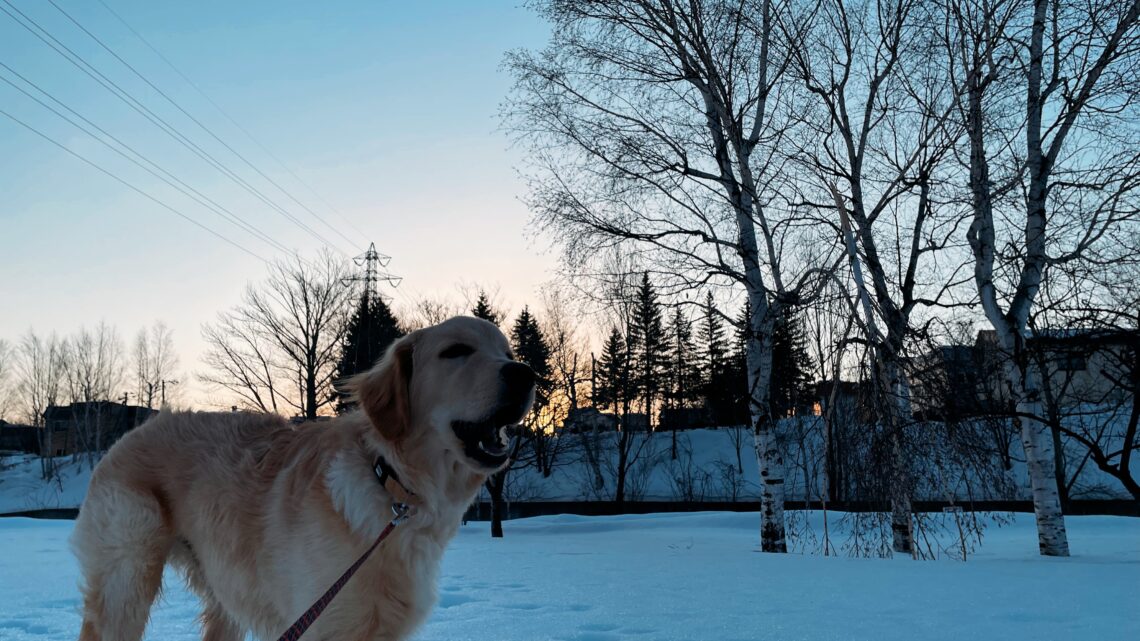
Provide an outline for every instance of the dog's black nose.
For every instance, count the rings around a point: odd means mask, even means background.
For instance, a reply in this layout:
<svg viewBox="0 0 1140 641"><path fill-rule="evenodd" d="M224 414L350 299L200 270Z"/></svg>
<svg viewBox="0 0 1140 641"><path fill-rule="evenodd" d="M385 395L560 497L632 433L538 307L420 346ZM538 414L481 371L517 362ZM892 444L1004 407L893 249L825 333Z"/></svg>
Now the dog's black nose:
<svg viewBox="0 0 1140 641"><path fill-rule="evenodd" d="M530 393L532 387L534 386L536 377L532 369L524 363L518 362L510 362L503 366L500 374L509 393L515 396L525 396Z"/></svg>

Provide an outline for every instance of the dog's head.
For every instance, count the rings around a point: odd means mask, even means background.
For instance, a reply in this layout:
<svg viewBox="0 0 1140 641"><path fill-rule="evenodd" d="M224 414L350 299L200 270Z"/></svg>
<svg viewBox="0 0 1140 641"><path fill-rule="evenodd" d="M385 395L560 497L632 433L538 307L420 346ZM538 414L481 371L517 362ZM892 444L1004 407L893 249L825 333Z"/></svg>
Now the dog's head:
<svg viewBox="0 0 1140 641"><path fill-rule="evenodd" d="M493 323L470 317L455 317L437 325L416 331L396 341L381 361L370 371L350 379L347 386L373 425L386 440L398 447L413 447L434 455L455 457L479 473L490 473L503 467L509 455L505 430L522 420L534 401L535 375L527 365L516 361L506 338Z"/></svg>

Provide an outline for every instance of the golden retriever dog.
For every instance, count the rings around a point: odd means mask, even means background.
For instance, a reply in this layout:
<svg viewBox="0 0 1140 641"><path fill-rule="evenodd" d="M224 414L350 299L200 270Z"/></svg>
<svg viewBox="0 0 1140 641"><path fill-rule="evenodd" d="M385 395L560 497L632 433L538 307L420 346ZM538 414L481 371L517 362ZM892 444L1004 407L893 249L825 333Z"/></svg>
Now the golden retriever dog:
<svg viewBox="0 0 1140 641"><path fill-rule="evenodd" d="M425 620L436 599L438 569L444 549L457 532L463 514L488 476L504 466L508 457L505 428L521 421L534 401L534 373L515 360L507 340L492 323L460 316L397 340L375 368L346 382L360 409L328 421L291 425L279 416L248 413L164 412L123 437L96 467L71 540L81 566L84 603L80 641L136 641L141 638L167 562L180 569L203 603L201 622L205 641L242 641L247 631L262 639L275 640L369 547L392 517L394 499L381 484L373 467L382 457L418 502L409 519L391 533L305 635L306 641L404 640Z"/></svg>

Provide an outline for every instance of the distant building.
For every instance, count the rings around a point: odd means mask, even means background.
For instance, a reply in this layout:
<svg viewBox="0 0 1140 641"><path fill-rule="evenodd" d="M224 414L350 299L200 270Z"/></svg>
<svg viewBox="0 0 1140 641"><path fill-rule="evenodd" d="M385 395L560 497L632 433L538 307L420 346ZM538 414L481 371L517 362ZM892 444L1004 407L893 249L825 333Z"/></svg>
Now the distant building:
<svg viewBox="0 0 1140 641"><path fill-rule="evenodd" d="M108 448L128 431L141 424L158 412L152 409L107 401L71 403L65 406L49 406L44 413L44 430L47 430L46 447L41 447L41 455L62 456L78 452L99 450Z"/></svg>
<svg viewBox="0 0 1140 641"><path fill-rule="evenodd" d="M650 431L650 426L649 417L646 413L631 412L621 416L621 425L623 430L634 432L646 432Z"/></svg>
<svg viewBox="0 0 1140 641"><path fill-rule="evenodd" d="M819 416L829 412L829 408L834 402L834 409L830 415L841 421L868 422L873 420L873 392L869 382L823 380L815 384L814 395L817 400L808 414Z"/></svg>
<svg viewBox="0 0 1140 641"><path fill-rule="evenodd" d="M1121 396L1132 392L1126 380L1133 365L1140 335L1136 330L1101 330L1071 328L1034 332L1026 341L1030 373L1041 381L1042 401L1051 400L1061 407L1121 400ZM949 419L1010 411L1010 400L1005 379L1005 367L1008 356L1002 352L994 330L980 330L973 345L956 345L940 346L911 362L912 402L915 415L920 418L940 418Z"/></svg>
<svg viewBox="0 0 1140 641"><path fill-rule="evenodd" d="M1059 407L1069 407L1086 403L1098 404L1108 402L1118 402L1131 395L1136 382L1128 379L1135 374L1136 354L1140 346L1140 331L1128 330L1075 328L1037 332L1029 340L1033 367L1048 384L1047 390ZM996 337L993 342L996 349Z"/></svg>
<svg viewBox="0 0 1140 641"><path fill-rule="evenodd" d="M594 408L587 407L571 409L564 421L562 431L566 433L576 434L581 433L611 432L617 430L618 420L614 415L602 412Z"/></svg>
<svg viewBox="0 0 1140 641"><path fill-rule="evenodd" d="M910 360L908 378L911 384L910 392L911 408L916 418L934 420L954 420L991 413L1001 409L1001 403L990 394L993 364L987 369L987 354L976 345L946 345L935 347L925 354Z"/></svg>
<svg viewBox="0 0 1140 641"><path fill-rule="evenodd" d="M610 432L618 430L619 422L623 429L630 431L644 432L649 430L648 416L644 413L631 412L619 418L612 414L600 411L595 408L578 408L571 411L563 423L563 433L581 433Z"/></svg>
<svg viewBox="0 0 1140 641"><path fill-rule="evenodd" d="M39 454L39 438L40 430L33 426L9 423L0 419L0 452Z"/></svg>
<svg viewBox="0 0 1140 641"><path fill-rule="evenodd" d="M704 428L712 425L711 411L704 407L694 408L664 408L659 411L657 431L678 431Z"/></svg>

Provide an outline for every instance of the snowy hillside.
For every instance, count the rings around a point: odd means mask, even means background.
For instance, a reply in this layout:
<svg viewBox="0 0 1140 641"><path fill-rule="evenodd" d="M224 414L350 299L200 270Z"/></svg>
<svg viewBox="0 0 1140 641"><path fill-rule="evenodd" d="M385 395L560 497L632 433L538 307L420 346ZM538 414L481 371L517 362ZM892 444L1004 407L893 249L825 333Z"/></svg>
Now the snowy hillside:
<svg viewBox="0 0 1140 641"><path fill-rule="evenodd" d="M672 432L654 433L642 447L640 441L628 448L639 457L627 470L626 500L667 501L746 501L759 499L759 477L751 433L743 428L694 429L677 433L677 457L673 457ZM592 436L574 435L564 437L551 474L545 477L535 466L515 465L508 479L507 497L517 501L612 500L617 476L616 433ZM977 480L975 474L959 469L939 449L941 442L937 434L923 435L924 430L938 429L916 424L912 429L920 440L914 465L920 478L916 500L1027 499L1031 496L1019 439L1011 439L1011 468L1001 474L1008 487L999 490ZM818 499L825 486L821 421L815 417L780 420L777 432L784 444L786 499L797 501ZM1121 484L1086 461L1078 469L1071 496L1084 499L1131 499ZM1071 442L1067 446L1072 467L1076 468L1083 452ZM593 451L601 453L591 459L584 440L593 439ZM993 461L992 468L1000 471L1000 463Z"/></svg>
<svg viewBox="0 0 1140 641"><path fill-rule="evenodd" d="M611 517L544 517L507 522L505 539L490 540L485 522L465 525L444 558L438 605L418 641L705 641L798 640L957 641L962 639L1132 641L1140 637L1140 620L1136 616L1136 585L1140 584L1140 519L1117 517L1069 517L1072 559L1038 557L1032 517L1020 514L1012 525L988 531L982 550L967 562L756 554L756 517L748 514L698 513ZM0 518L0 639L7 641L72 641L80 625L77 567L66 545L72 522ZM199 603L170 572L146 636L149 641L190 641L198 639Z"/></svg>
<svg viewBox="0 0 1140 641"><path fill-rule="evenodd" d="M55 459L58 475L50 481L44 481L41 469L41 462L38 457L28 455L0 458L0 514L40 509L77 508L83 501L92 470L85 461L72 462L69 456Z"/></svg>
<svg viewBox="0 0 1140 641"><path fill-rule="evenodd" d="M677 433L677 458L672 457L672 433L639 434L630 448L632 464L627 467L626 499L633 501L753 501L759 499L758 473L751 434L741 428L691 430ZM567 435L548 446L554 453L550 476L545 476L533 464L517 463L508 478L506 497L512 501L613 500L617 476L616 433L592 435ZM42 478L39 459L27 456L0 458L0 514L34 509L79 507L91 473L85 461L72 462L69 456L55 460L61 476L46 483ZM779 432L785 443L786 487L788 500L817 500L824 485L822 445L818 418L781 420ZM980 482L967 488L961 479L938 487L920 483L917 498L930 500L1005 499L1029 499L1028 481L1018 442L1014 439L1011 453L1012 467L1005 475L1009 488L999 492ZM1073 486L1073 498L1130 498L1120 483L1085 461ZM915 464L923 469L935 469L937 438L931 438L932 446L921 449L923 458ZM935 470L940 478L956 479L960 472L953 470ZM1069 460L1080 461L1080 452L1074 447ZM521 460L532 461L531 452L523 451Z"/></svg>

